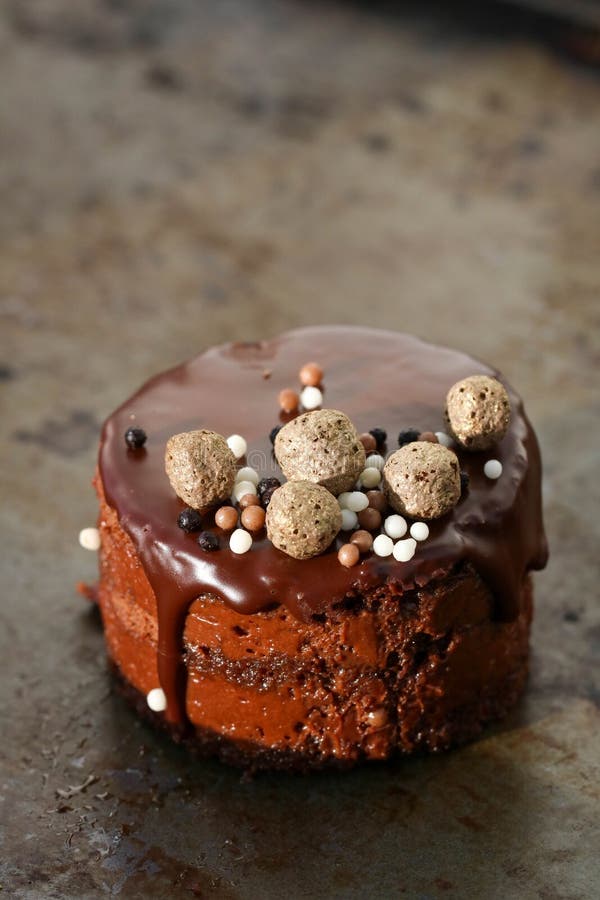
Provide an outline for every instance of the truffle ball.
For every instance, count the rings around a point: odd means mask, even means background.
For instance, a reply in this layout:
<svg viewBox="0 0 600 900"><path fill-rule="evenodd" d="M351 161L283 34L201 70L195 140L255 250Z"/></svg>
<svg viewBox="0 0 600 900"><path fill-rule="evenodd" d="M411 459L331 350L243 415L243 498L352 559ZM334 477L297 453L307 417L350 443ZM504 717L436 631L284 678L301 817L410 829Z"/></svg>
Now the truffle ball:
<svg viewBox="0 0 600 900"><path fill-rule="evenodd" d="M298 559L305 559L318 555L329 546L341 528L342 516L339 505L330 492L322 486L307 481L297 481L286 483L274 491L266 513L267 534L273 545L291 557Z"/></svg>
<svg viewBox="0 0 600 900"><path fill-rule="evenodd" d="M497 379L484 375L473 375L458 382L451 387L447 395L446 406L446 418L450 431L457 441L466 449L475 451L487 449L502 439L508 428L511 414L509 397L505 388Z"/></svg>
<svg viewBox="0 0 600 900"><path fill-rule="evenodd" d="M352 489L364 467L366 455L364 447L354 426L345 414L336 410L322 409L301 414L283 427L277 435L274 447L277 460L286 477L291 481L305 481L320 484L336 495Z"/></svg>
<svg viewBox="0 0 600 900"><path fill-rule="evenodd" d="M173 435L167 442L165 456L165 469L173 490L187 505L195 509L202 509L229 498L234 486L236 471L236 460L225 439L217 433L207 430L197 430Z"/></svg>
<svg viewBox="0 0 600 900"><path fill-rule="evenodd" d="M431 519L439 518L449 512L459 500L461 491L459 463L455 453L438 443L422 442L418 441L407 444L392 454L388 459L384 468L383 477L384 491L391 505L398 513L420 518Z"/></svg>

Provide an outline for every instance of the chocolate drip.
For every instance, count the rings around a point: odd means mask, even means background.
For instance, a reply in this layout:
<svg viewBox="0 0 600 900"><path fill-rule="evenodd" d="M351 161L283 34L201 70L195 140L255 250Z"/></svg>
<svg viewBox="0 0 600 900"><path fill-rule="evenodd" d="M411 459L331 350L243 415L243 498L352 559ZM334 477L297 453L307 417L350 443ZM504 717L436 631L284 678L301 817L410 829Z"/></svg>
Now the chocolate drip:
<svg viewBox="0 0 600 900"><path fill-rule="evenodd" d="M273 456L268 434L279 418L277 396L282 387L296 387L298 369L309 360L317 360L325 369L325 406L345 411L361 433L377 425L388 429L390 451L396 448L395 436L400 429L412 426L424 430L444 430L443 414L446 392L454 382L474 373L499 374L465 355L402 334L347 327L297 329L271 341L222 345L149 381L104 423L98 466L106 497L133 541L157 598L159 634L159 678L168 700L167 718L173 722L184 722L181 650L183 628L189 604L200 594L213 594L241 613L252 614L279 602L300 620L307 621L347 595L390 581L402 590L424 585L466 559L475 567L497 598L496 616L506 621L516 617L522 580L528 570L544 567L547 557L540 496L541 466L537 442L517 394L507 385L512 407L511 426L500 444L487 453L458 453L461 465L470 475L470 487L451 514L430 524L430 536L409 563L369 556L350 570L340 565L335 555L343 537L325 554L306 561L293 560L274 548L263 535L256 538L250 553L239 556L232 553L223 534L220 552L202 552L194 537L177 527L177 517L184 504L174 495L164 471L164 448L169 435L194 428L208 428L225 435L240 433L248 440L248 462L264 477L281 475ZM128 451L122 435L132 424L144 428L149 436L144 450ZM495 482L484 477L482 464L491 456L502 461L503 475Z"/></svg>

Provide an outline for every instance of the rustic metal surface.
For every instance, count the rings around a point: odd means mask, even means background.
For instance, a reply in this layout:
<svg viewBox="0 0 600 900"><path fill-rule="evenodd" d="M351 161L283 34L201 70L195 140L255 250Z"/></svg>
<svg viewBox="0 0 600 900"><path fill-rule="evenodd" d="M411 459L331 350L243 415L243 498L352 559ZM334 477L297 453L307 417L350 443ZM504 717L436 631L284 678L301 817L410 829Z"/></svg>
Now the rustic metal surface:
<svg viewBox="0 0 600 900"><path fill-rule="evenodd" d="M2 887L10 897L419 897L586 898L598 895L600 712L598 573L598 430L600 161L600 82L594 74L567 63L509 21L498 38L475 9L403 8L331 2L143 0L7 0L0 9L0 332L2 591L0 640ZM446 756L311 778L263 777L250 783L215 763L195 763L139 722L111 690L96 612L73 593L77 579L94 580L95 559L77 545L77 531L96 517L90 483L100 420L147 376L221 339L261 337L298 324L339 321L403 328L496 362L522 391L541 439L546 463L545 496L552 562L538 578L532 678L527 698L508 722L478 743Z"/></svg>

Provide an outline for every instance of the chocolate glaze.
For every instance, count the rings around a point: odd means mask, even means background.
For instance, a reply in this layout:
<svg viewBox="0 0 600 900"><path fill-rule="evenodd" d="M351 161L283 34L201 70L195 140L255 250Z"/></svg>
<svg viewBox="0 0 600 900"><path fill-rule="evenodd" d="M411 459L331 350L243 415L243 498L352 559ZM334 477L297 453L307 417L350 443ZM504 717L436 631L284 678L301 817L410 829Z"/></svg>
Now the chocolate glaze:
<svg viewBox="0 0 600 900"><path fill-rule="evenodd" d="M133 541L157 599L159 634L159 678L168 700L167 717L172 723L184 722L185 672L182 662L182 632L189 604L200 594L212 593L241 613L252 614L279 602L304 622L349 594L363 592L387 581L400 591L425 584L465 560L471 563L496 596L496 618L509 621L517 615L522 580L527 571L544 567L547 557L540 496L541 468L537 442L518 395L507 385L513 413L508 433L498 445L485 453L458 453L462 466L470 475L470 488L450 515L430 524L430 536L409 563L369 556L350 570L340 565L335 555L343 536L325 554L302 562L288 557L259 535L249 553L235 556L228 548L227 536L221 535L222 550L211 553L201 551L194 536L183 532L176 523L183 504L174 494L164 471L164 448L169 435L194 428L208 428L225 435L240 433L248 440L247 464L254 466L262 476L281 475L273 456L268 434L280 416L276 397L283 387L296 387L299 368L313 358L324 367L325 406L347 412L360 433L378 425L388 430L388 451L395 450L398 430L412 426L425 430L444 430L443 415L446 392L454 382L474 373L499 374L464 354L428 344L405 334L350 327L324 327L295 330L267 342L225 344L150 380L105 422L98 465L106 497ZM149 436L144 450L128 451L123 435L132 424L144 428ZM483 464L487 458L497 458L504 464L501 479L492 482L483 475Z"/></svg>

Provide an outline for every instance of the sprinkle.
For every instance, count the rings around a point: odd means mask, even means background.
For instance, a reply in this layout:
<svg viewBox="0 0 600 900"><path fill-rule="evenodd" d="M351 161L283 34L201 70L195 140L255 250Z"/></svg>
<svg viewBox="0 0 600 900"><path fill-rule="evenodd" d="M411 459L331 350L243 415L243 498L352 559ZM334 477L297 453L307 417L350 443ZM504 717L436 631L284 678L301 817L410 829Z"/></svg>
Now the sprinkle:
<svg viewBox="0 0 600 900"><path fill-rule="evenodd" d="M347 503L348 499L352 492L345 491L339 494L337 499L341 509L348 508Z"/></svg>
<svg viewBox="0 0 600 900"><path fill-rule="evenodd" d="M496 480L501 476L503 469L502 465L500 461L496 459L489 459L484 465L484 472L485 476L492 480Z"/></svg>
<svg viewBox="0 0 600 900"><path fill-rule="evenodd" d="M255 505L253 506L249 506L241 513L241 523L249 532L258 532L264 527L266 514L264 509L260 506Z"/></svg>
<svg viewBox="0 0 600 900"><path fill-rule="evenodd" d="M238 503L245 494L257 494L257 490L256 486L253 482L249 481L241 481L235 484L233 492L233 496Z"/></svg>
<svg viewBox="0 0 600 900"><path fill-rule="evenodd" d="M165 692L160 688L154 688L149 691L146 698L148 706L152 711L159 712L166 710L167 706L167 702Z"/></svg>
<svg viewBox="0 0 600 900"><path fill-rule="evenodd" d="M388 508L388 503L384 493L379 490L369 490L366 495L369 501L369 506L379 511L380 513L384 513Z"/></svg>
<svg viewBox="0 0 600 900"><path fill-rule="evenodd" d="M249 481L257 485L258 485L260 479L258 473L253 467L247 466L239 469L236 474L235 479L236 482L243 481Z"/></svg>
<svg viewBox="0 0 600 900"><path fill-rule="evenodd" d="M461 493L465 493L468 490L470 482L470 478L469 473L465 470L461 470L460 473Z"/></svg>
<svg viewBox="0 0 600 900"><path fill-rule="evenodd" d="M279 405L283 412L288 413L293 413L297 411L299 403L299 398L297 392L289 388L287 388L280 391L278 397Z"/></svg>
<svg viewBox="0 0 600 900"><path fill-rule="evenodd" d="M100 540L100 531L95 527L89 527L81 530L79 534L79 543L85 550L96 551L100 548L101 541Z"/></svg>
<svg viewBox="0 0 600 900"><path fill-rule="evenodd" d="M303 390L300 396L300 400L302 405L305 410L314 410L321 406L323 401L323 395L321 391L318 387L310 386L306 386Z"/></svg>
<svg viewBox="0 0 600 900"><path fill-rule="evenodd" d="M136 427L131 427L126 430L124 437L128 448L132 450L140 449L145 445L147 438L146 432L142 428Z"/></svg>
<svg viewBox="0 0 600 900"><path fill-rule="evenodd" d="M256 493L246 493L240 498L239 503L240 508L244 510L249 507L254 506L260 506L260 500Z"/></svg>
<svg viewBox="0 0 600 900"><path fill-rule="evenodd" d="M200 514L197 510L188 507L180 512L177 521L178 527L187 533L189 533L200 530L202 526L202 518Z"/></svg>
<svg viewBox="0 0 600 900"><path fill-rule="evenodd" d="M375 438L370 432L360 434L359 438L365 449L365 453L370 453L374 452L377 448L377 443Z"/></svg>
<svg viewBox="0 0 600 900"><path fill-rule="evenodd" d="M415 538L408 538L406 539L397 541L394 546L393 553L395 559L400 562L408 562L414 556L417 545Z"/></svg>
<svg viewBox="0 0 600 900"><path fill-rule="evenodd" d="M428 525L424 522L416 522L411 525L410 532L411 537L418 541L423 541L427 539L429 535L429 529Z"/></svg>
<svg viewBox="0 0 600 900"><path fill-rule="evenodd" d="M381 480L381 473L378 468L371 466L364 469L360 475L359 480L362 486L369 489L378 486Z"/></svg>
<svg viewBox="0 0 600 900"><path fill-rule="evenodd" d="M358 547L361 554L365 554L371 550L373 543L373 536L366 530L357 530L351 535L350 542Z"/></svg>
<svg viewBox="0 0 600 900"><path fill-rule="evenodd" d="M323 370L320 365L314 362L308 362L302 366L299 372L299 379L302 385L307 386L317 386L321 384L323 377Z"/></svg>
<svg viewBox="0 0 600 900"><path fill-rule="evenodd" d="M418 437L418 441L423 442L435 443L439 443L436 434L430 431L425 431L420 433Z"/></svg>
<svg viewBox="0 0 600 900"><path fill-rule="evenodd" d="M236 554L243 554L249 551L253 542L252 538L248 531L241 529L237 529L230 535L229 546L232 552Z"/></svg>
<svg viewBox="0 0 600 900"><path fill-rule="evenodd" d="M341 531L347 531L355 529L357 527L358 521L357 514L353 511L346 508L341 510L342 520Z"/></svg>
<svg viewBox="0 0 600 900"><path fill-rule="evenodd" d="M238 459L242 458L247 453L247 442L243 437L237 434L233 434L227 438L227 444L234 456Z"/></svg>
<svg viewBox="0 0 600 900"><path fill-rule="evenodd" d="M450 435L442 431L436 431L435 434L438 440L438 442L444 446L449 447L452 445L453 441Z"/></svg>
<svg viewBox="0 0 600 900"><path fill-rule="evenodd" d="M368 508L358 513L358 520L361 527L369 531L374 531L380 529L382 518L381 512L370 506Z"/></svg>
<svg viewBox="0 0 600 900"><path fill-rule="evenodd" d="M387 535L394 539L402 538L406 534L408 526L405 519L399 515L395 514L387 517L384 521L384 529Z"/></svg>
<svg viewBox="0 0 600 900"><path fill-rule="evenodd" d="M366 459L365 464L365 468L375 468L382 472L385 462L384 458L379 454L370 454Z"/></svg>
<svg viewBox="0 0 600 900"><path fill-rule="evenodd" d="M369 506L369 500L363 492L357 491L344 493L346 495L339 495L345 497L344 503L339 502L342 507L357 513L365 509Z"/></svg>
<svg viewBox="0 0 600 900"><path fill-rule="evenodd" d="M211 552L219 549L219 541L215 534L209 531L203 531L198 535L197 542L202 550Z"/></svg>
<svg viewBox="0 0 600 900"><path fill-rule="evenodd" d="M338 552L338 559L342 566L349 568L355 565L359 561L360 555L359 547L353 543L348 543L341 546Z"/></svg>
<svg viewBox="0 0 600 900"><path fill-rule="evenodd" d="M384 534L380 534L373 540L373 550L375 554L381 557L387 557L392 554L394 547L392 539L388 536Z"/></svg>
<svg viewBox="0 0 600 900"><path fill-rule="evenodd" d="M217 511L215 515L215 524L224 531L231 531L238 525L238 514L234 507L230 506L222 506Z"/></svg>
<svg viewBox="0 0 600 900"><path fill-rule="evenodd" d="M398 442L399 448L409 443L415 442L419 439L420 431L413 428L401 430L398 436Z"/></svg>
<svg viewBox="0 0 600 900"><path fill-rule="evenodd" d="M375 438L377 449L381 451L383 448L387 440L387 433L384 428L376 427L370 430L369 433Z"/></svg>

